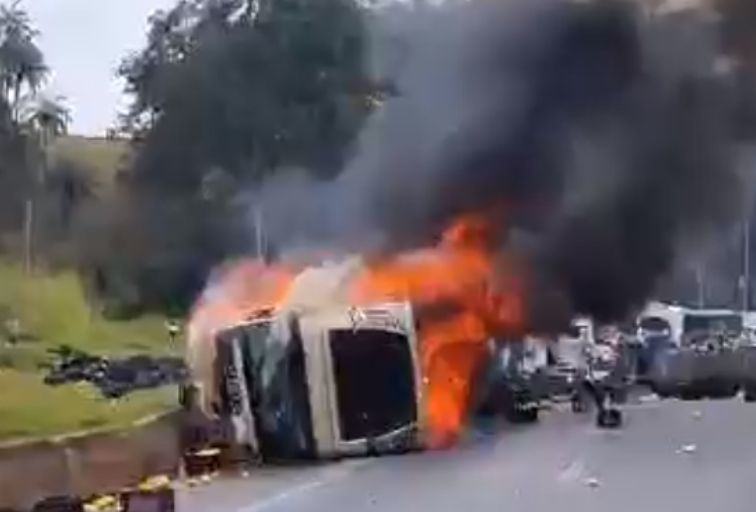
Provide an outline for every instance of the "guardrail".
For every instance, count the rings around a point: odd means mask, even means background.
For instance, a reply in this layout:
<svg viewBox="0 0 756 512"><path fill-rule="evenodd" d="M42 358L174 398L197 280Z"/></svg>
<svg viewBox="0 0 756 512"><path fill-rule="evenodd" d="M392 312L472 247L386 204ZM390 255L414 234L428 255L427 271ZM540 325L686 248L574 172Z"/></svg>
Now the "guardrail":
<svg viewBox="0 0 756 512"><path fill-rule="evenodd" d="M42 498L57 495L71 495L86 496L117 490L126 486L135 485L148 477L159 474L175 477L179 472L181 456L179 431L181 422L181 411L172 411L140 420L125 428L119 429L82 432L54 438L0 444L0 509L27 510Z"/></svg>

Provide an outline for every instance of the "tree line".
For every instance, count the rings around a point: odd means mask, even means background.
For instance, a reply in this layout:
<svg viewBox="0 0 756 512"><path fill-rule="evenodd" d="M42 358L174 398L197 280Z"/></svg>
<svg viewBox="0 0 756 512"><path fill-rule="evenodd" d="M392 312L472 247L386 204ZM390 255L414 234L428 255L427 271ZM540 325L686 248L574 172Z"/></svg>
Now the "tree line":
<svg viewBox="0 0 756 512"><path fill-rule="evenodd" d="M148 20L146 44L141 50L125 57L118 70L132 103L120 120L120 132L131 141L130 157L119 171L115 192L95 199L85 174L70 162L57 163L56 176L66 177L45 181L45 188L61 188L70 200L56 203L55 215L38 216L35 257L40 265L76 265L94 299L110 315L129 316L151 309L181 315L191 304L213 266L227 258L250 252L252 232L247 213L249 205L239 200L240 192L253 189L268 177L290 168L306 169L316 179L330 179L339 172L365 119L392 88L373 71L370 57L371 23L376 8L357 0L178 0L171 9L155 12ZM1 48L3 106L12 137L29 137L17 112L25 94L39 87L47 73L41 53L34 43L36 34L26 13L15 3L1 12L10 20L4 32L9 54L24 56L23 63L5 65L5 43ZM40 104L49 118L37 116L35 123L62 129L68 112L48 100ZM16 206L9 226L22 240L26 199ZM45 167L19 154L19 176L32 179L35 168ZM31 199L41 194L32 181L3 189L16 192L22 188ZM49 144L51 133L37 130L38 147ZM63 216L71 222L55 230Z"/></svg>

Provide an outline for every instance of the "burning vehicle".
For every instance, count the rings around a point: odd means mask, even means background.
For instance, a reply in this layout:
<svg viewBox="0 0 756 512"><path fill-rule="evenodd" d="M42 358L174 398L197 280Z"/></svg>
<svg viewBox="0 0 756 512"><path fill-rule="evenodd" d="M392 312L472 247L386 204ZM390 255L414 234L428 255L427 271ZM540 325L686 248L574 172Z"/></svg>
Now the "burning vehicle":
<svg viewBox="0 0 756 512"><path fill-rule="evenodd" d="M336 457L411 450L423 445L423 392L418 343L411 306L406 302L384 303L361 307L334 302L311 302L295 293L304 283L319 282L329 271L321 269L310 269L297 276L289 301L277 308L258 311L246 320L219 330L199 347L200 357L194 358L193 371L197 405L208 417L213 417L220 433L214 442L241 448L241 452L266 461Z"/></svg>
<svg viewBox="0 0 756 512"><path fill-rule="evenodd" d="M279 313L225 330L218 335L218 355L215 362L220 416L231 421L234 441L261 455L264 460L335 457L408 450L420 446L422 429L419 413L422 399L416 341L409 304L384 304L370 308L353 308Z"/></svg>
<svg viewBox="0 0 756 512"><path fill-rule="evenodd" d="M353 257L296 270L245 259L219 271L199 301L190 322L187 361L193 381L196 409L211 421L217 442L231 441L263 459L340 456L405 450L420 446L443 447L455 442L473 407L477 375L490 356L487 341L493 337L520 339L523 329L522 293L516 284L491 263L486 236L487 224L474 216L462 218L448 229L438 246L378 260Z"/></svg>

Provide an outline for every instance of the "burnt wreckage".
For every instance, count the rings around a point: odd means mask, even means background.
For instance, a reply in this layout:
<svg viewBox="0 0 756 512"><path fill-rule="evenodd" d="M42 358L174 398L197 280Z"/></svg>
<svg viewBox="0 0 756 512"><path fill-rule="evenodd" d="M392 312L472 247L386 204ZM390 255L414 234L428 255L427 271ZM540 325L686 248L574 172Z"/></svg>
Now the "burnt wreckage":
<svg viewBox="0 0 756 512"><path fill-rule="evenodd" d="M243 448L245 452L267 461L334 457L404 451L421 446L423 428L420 414L422 398L418 348L410 305L406 303L388 303L368 308L342 307L271 311L218 333L215 342L215 357L209 379L195 379L196 403L220 424L221 442Z"/></svg>

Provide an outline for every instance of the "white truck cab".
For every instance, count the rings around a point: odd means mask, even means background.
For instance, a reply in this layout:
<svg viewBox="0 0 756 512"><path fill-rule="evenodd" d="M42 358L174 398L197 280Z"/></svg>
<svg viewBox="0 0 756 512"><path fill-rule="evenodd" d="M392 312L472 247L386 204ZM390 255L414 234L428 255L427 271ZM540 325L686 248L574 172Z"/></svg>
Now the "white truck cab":
<svg viewBox="0 0 756 512"><path fill-rule="evenodd" d="M213 379L199 383L210 390L213 413L231 426L233 442L267 459L326 458L410 449L421 445L424 431L422 412L423 397L416 332L410 304L401 302L378 304L369 307L341 306L278 310L270 315L231 327L217 334Z"/></svg>

